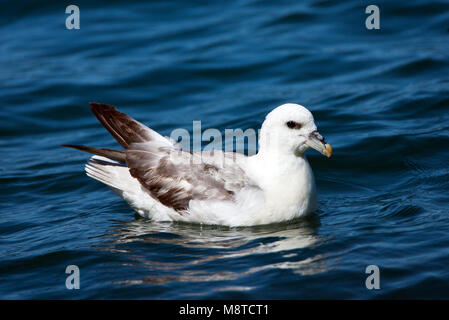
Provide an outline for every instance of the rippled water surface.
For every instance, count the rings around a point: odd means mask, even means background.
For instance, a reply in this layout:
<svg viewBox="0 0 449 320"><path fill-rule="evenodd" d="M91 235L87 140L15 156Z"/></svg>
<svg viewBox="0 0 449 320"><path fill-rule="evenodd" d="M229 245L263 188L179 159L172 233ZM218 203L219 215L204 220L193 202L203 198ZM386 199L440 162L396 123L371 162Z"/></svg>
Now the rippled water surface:
<svg viewBox="0 0 449 320"><path fill-rule="evenodd" d="M449 298L449 150L449 3L445 1L377 1L381 14L381 30L366 30L365 23L367 1L243 1L192 3L177 1L77 2L81 12L81 30L65 30L65 3L58 1L5 1L0 12L0 181L0 298L19 298L287 298L291 299L328 298ZM192 120L201 120L203 129L259 128L267 112L286 101L300 103L312 110L320 131L334 147L334 156L328 160L312 150L308 154L317 182L320 209L309 219L252 228L232 228L173 223L154 223L137 217L126 203L101 184L85 176L83 167L89 155L60 147L64 142L114 148L118 146L90 112L89 100L112 104L167 136L176 128L192 129ZM81 269L81 290L65 289L65 267L74 264ZM365 289L365 268L372 263L380 268L381 290Z"/></svg>

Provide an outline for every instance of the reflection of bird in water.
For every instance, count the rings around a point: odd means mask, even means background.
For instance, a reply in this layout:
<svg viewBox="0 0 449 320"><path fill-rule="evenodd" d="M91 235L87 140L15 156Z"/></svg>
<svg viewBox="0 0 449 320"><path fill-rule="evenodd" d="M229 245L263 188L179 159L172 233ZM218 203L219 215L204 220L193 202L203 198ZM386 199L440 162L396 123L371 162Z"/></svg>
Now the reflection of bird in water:
<svg viewBox="0 0 449 320"><path fill-rule="evenodd" d="M315 214L306 219L297 220L288 224L277 224L266 226L231 228L219 226L201 226L193 224L157 222L150 224L140 219L130 222L118 222L107 236L113 239L114 246L113 250L125 254L128 258L126 265L134 268L143 267L149 271L147 276L140 279L117 279L117 283L124 284L138 284L145 283L160 284L174 281L199 282L233 280L268 269L289 269L296 273L306 275L319 273L327 271L325 256L319 255L308 256L304 253L304 249L318 245L324 241L315 235L315 231L319 224L319 219ZM246 268L246 263L239 264L248 259L254 260L252 264ZM143 250L134 250L137 244ZM153 250L158 250L158 255L154 254ZM162 246L167 252L160 251ZM182 252L181 255L173 254L177 252Z"/></svg>
<svg viewBox="0 0 449 320"><path fill-rule="evenodd" d="M180 221L231 226L247 226L273 223L290 220L313 213L317 208L315 183L312 171L305 157L305 152L310 146L330 158L332 151L330 146L318 132L312 114L304 107L294 104L285 104L276 108L267 115L260 132L259 151L256 155L249 157L241 154L216 150L212 152L190 152L181 150L171 141L111 106L103 104L91 103L91 109L102 124L121 145L125 151L71 145L67 146L95 154L86 167L86 171L89 176L106 184L129 203L140 215L148 217L155 221Z"/></svg>

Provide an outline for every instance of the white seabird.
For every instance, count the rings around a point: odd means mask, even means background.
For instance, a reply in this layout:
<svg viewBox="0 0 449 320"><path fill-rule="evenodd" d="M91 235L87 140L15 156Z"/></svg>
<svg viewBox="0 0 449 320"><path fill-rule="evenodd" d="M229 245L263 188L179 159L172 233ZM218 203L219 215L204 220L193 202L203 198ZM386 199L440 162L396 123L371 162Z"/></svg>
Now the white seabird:
<svg viewBox="0 0 449 320"><path fill-rule="evenodd" d="M124 151L96 148L78 145L63 145L95 154L89 161L85 168L87 175L107 185L130 205L140 215L156 221L177 221L232 226L248 226L273 223L289 220L312 213L317 209L316 189L313 173L304 153L310 146L329 158L332 153L332 148L318 132L312 114L303 106L289 103L279 106L270 112L263 123L260 132L258 153L252 156L216 150L212 153L208 152L194 152L182 150L170 140L109 105L90 102L91 109L101 123L124 149Z"/></svg>

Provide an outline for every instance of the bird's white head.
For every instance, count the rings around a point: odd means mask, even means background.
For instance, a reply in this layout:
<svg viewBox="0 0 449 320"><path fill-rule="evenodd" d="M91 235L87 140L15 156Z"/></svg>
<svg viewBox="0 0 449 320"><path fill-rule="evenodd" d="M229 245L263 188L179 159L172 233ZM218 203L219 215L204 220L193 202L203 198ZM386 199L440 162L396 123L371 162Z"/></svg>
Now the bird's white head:
<svg viewBox="0 0 449 320"><path fill-rule="evenodd" d="M318 151L329 158L332 153L332 149L330 145L326 143L323 137L318 133L312 113L303 106L296 104L289 103L280 106L271 111L266 117L261 127L259 145L260 152L279 153L290 153L299 156L303 156L304 152L310 147Z"/></svg>

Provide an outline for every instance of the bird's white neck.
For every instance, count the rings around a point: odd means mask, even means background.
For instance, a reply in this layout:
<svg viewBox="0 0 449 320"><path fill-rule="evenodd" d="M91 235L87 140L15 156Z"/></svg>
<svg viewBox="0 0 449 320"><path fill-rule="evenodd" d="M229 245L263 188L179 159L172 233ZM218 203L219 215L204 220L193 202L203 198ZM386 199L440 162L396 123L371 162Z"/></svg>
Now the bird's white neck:
<svg viewBox="0 0 449 320"><path fill-rule="evenodd" d="M288 220L315 211L317 207L315 182L312 170L307 160L304 155L297 156L293 153L285 154L286 153L269 152L262 150L258 154L249 158L249 167L254 169L252 171L252 177L262 188L265 192L265 198L264 215L268 215L272 216L273 221L282 219Z"/></svg>

